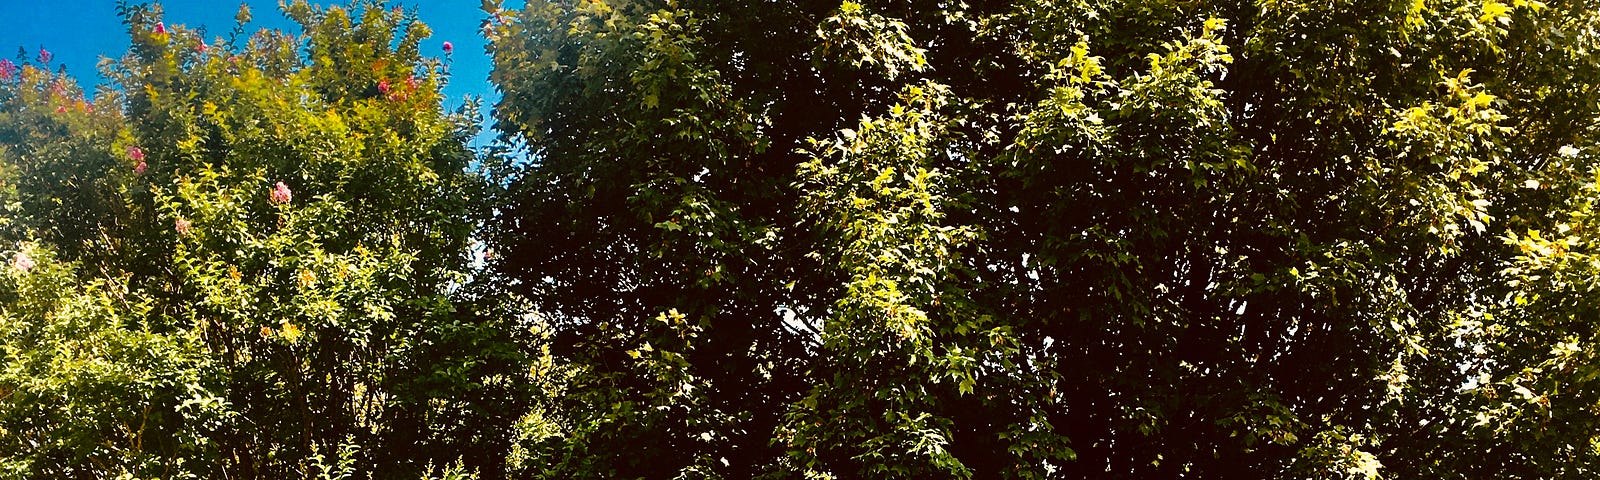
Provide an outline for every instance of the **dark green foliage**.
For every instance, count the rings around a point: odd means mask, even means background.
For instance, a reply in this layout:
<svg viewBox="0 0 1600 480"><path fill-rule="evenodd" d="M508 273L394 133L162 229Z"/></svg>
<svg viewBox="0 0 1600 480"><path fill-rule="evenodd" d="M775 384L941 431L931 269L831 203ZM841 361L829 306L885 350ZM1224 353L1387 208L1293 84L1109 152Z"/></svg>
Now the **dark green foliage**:
<svg viewBox="0 0 1600 480"><path fill-rule="evenodd" d="M529 159L512 185L493 233L506 272L550 320L552 354L573 376L546 408L564 420L529 448L568 455L531 468L549 477L683 476L888 478L1585 477L1595 461L1585 384L1585 229L1595 170L1586 152L1595 115L1592 5L1525 2L1113 2L750 4L684 1L532 2L518 13L489 8L502 132L527 142ZM673 369L703 379L685 400L662 399L655 370L622 355L641 344L682 355ZM671 308L698 327L691 345L651 318ZM767 451L719 443L724 438L773 439ZM683 414L635 421L640 407ZM571 400L623 409L571 408Z"/></svg>

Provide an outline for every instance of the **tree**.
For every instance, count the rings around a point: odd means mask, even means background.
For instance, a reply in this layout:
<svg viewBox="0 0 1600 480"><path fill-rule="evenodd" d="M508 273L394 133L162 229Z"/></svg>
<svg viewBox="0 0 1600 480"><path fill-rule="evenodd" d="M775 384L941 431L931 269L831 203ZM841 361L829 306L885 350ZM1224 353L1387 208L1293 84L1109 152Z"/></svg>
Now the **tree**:
<svg viewBox="0 0 1600 480"><path fill-rule="evenodd" d="M470 114L445 112L439 89L448 79L447 65L418 51L429 30L410 13L368 2L324 9L296 1L282 7L303 33L233 31L225 40L163 21L159 7L119 5L134 44L104 70L117 87L86 103L67 77L30 64L0 84L7 185L24 213L8 226L16 258L29 258L37 267L10 269L0 290L0 324L4 324L0 406L7 474L25 477L143 476L224 478L345 477L358 473L415 477L437 467L499 475L521 405L526 368L504 315L470 278L470 234L482 209L472 200L486 187L469 167L476 155L464 146L477 127Z"/></svg>
<svg viewBox="0 0 1600 480"><path fill-rule="evenodd" d="M518 12L486 3L502 134L528 147L491 227L497 269L541 310L554 363L536 435L525 435L535 473L550 477L750 476L884 478L1211 477L1585 478L1595 470L1586 293L1593 275L1586 223L1594 201L1595 4L1534 2L864 2L735 5L689 1L530 2Z"/></svg>

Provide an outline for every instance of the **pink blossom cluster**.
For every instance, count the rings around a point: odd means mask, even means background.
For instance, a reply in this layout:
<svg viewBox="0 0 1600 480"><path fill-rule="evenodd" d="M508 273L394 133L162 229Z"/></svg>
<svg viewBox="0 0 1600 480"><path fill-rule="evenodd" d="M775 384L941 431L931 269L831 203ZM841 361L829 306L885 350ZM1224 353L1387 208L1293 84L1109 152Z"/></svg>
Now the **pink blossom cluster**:
<svg viewBox="0 0 1600 480"><path fill-rule="evenodd" d="M10 81L16 78L20 68L10 60L6 59L0 59L0 80Z"/></svg>
<svg viewBox="0 0 1600 480"><path fill-rule="evenodd" d="M35 265L34 260L25 252L19 252L13 257L12 264L13 268L25 272L31 270Z"/></svg>
<svg viewBox="0 0 1600 480"><path fill-rule="evenodd" d="M126 149L127 154L131 160L142 162L144 161L145 155L141 148L137 146L128 146Z"/></svg>
<svg viewBox="0 0 1600 480"><path fill-rule="evenodd" d="M276 204L288 204L292 199L292 194L289 188L282 182L277 182L270 194L270 200Z"/></svg>
<svg viewBox="0 0 1600 480"><path fill-rule="evenodd" d="M137 162L134 170L136 174L142 175L148 167L145 161L145 155L141 148L136 146L129 146L127 149L127 154L129 158Z"/></svg>
<svg viewBox="0 0 1600 480"><path fill-rule="evenodd" d="M395 90L393 85L387 80L380 80L377 84L377 88L380 94L390 101L401 101L407 99L410 93L416 91L420 85L420 81L414 76L410 76L404 82L405 88L400 90Z"/></svg>

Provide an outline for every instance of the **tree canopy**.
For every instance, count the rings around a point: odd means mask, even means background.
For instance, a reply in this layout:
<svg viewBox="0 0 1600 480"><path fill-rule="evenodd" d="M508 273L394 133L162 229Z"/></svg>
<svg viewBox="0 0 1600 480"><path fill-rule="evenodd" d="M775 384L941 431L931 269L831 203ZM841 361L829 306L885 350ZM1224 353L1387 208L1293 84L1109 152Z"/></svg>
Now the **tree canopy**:
<svg viewBox="0 0 1600 480"><path fill-rule="evenodd" d="M134 43L102 68L115 85L89 96L40 55L0 63L0 245L0 475L19 478L392 478L1590 478L1600 471L1600 348L1596 348L1600 165L1600 3L1520 0L1338 1L709 2L697 0L530 0L516 7L482 2L497 101L490 120L501 141L474 151L475 105L448 112L439 95L449 64L417 50L429 29L406 10L364 1L336 7L284 4L300 33L234 31L222 39L164 21L159 6L119 6Z"/></svg>

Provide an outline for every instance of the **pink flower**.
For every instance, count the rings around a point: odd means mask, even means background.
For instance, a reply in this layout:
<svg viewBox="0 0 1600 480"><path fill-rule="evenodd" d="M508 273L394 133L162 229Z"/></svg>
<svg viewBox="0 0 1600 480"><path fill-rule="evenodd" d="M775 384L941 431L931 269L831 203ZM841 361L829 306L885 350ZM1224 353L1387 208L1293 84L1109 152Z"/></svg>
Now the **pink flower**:
<svg viewBox="0 0 1600 480"><path fill-rule="evenodd" d="M0 80L10 81L14 79L19 69L11 60L6 59L4 60L0 60Z"/></svg>
<svg viewBox="0 0 1600 480"><path fill-rule="evenodd" d="M56 110L56 113L66 113L67 109L65 105L61 105L63 106L58 106Z"/></svg>
<svg viewBox="0 0 1600 480"><path fill-rule="evenodd" d="M142 175L147 169L147 165L145 161L139 161L133 171L138 175Z"/></svg>
<svg viewBox="0 0 1600 480"><path fill-rule="evenodd" d="M408 90L417 90L419 83L415 75L407 78L406 82Z"/></svg>
<svg viewBox="0 0 1600 480"><path fill-rule="evenodd" d="M166 34L167 32L164 22L158 22L154 28L154 33L159 34Z"/></svg>
<svg viewBox="0 0 1600 480"><path fill-rule="evenodd" d="M200 53L205 53L208 49L208 45L204 43L199 43L196 47L196 51Z"/></svg>
<svg viewBox="0 0 1600 480"><path fill-rule="evenodd" d="M145 159L145 155L141 148L136 146L128 146L126 150L127 154L129 158L135 161L141 162Z"/></svg>
<svg viewBox="0 0 1600 480"><path fill-rule="evenodd" d="M40 47L38 56L38 60L42 63L48 64L53 58L53 54L47 50L42 47Z"/></svg>
<svg viewBox="0 0 1600 480"><path fill-rule="evenodd" d="M269 197L273 203L282 204L286 204L290 202L292 198L292 194L289 188L282 182L277 182Z"/></svg>
<svg viewBox="0 0 1600 480"><path fill-rule="evenodd" d="M13 257L12 266L16 269L23 272L27 272L37 264L24 252L19 252Z"/></svg>
<svg viewBox="0 0 1600 480"><path fill-rule="evenodd" d="M453 53L454 48L452 42L446 41L442 44L442 49L447 55Z"/></svg>
<svg viewBox="0 0 1600 480"><path fill-rule="evenodd" d="M384 94L389 93L391 88L389 83L386 79L378 83L377 87L380 92Z"/></svg>
<svg viewBox="0 0 1600 480"><path fill-rule="evenodd" d="M175 220L174 228L176 232L181 235L187 234L192 229L192 223L185 219L179 218Z"/></svg>

